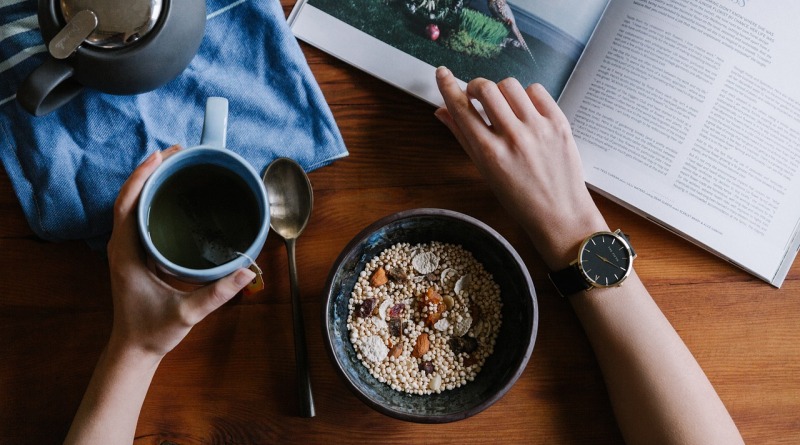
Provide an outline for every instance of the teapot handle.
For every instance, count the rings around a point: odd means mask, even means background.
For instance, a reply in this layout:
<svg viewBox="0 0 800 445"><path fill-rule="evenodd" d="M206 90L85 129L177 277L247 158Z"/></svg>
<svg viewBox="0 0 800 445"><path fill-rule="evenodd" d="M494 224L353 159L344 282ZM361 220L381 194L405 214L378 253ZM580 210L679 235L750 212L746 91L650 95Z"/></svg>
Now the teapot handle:
<svg viewBox="0 0 800 445"><path fill-rule="evenodd" d="M209 97L207 100L201 140L200 144L220 148L225 148L226 142L226 134L228 115L228 100L221 97Z"/></svg>
<svg viewBox="0 0 800 445"><path fill-rule="evenodd" d="M83 86L72 78L74 70L72 66L48 56L44 63L31 72L19 87L17 94L17 100L24 109L34 116L40 116L45 115L67 103L83 90Z"/></svg>

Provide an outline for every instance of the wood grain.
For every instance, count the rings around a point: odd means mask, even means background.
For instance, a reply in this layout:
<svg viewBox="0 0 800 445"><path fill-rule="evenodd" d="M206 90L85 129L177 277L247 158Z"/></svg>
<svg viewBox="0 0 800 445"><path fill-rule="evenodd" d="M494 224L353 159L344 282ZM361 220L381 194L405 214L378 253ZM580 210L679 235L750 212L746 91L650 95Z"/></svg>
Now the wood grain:
<svg viewBox="0 0 800 445"><path fill-rule="evenodd" d="M568 303L553 294L543 265L526 236L502 208L447 130L432 115L434 108L307 45L301 44L349 148L350 156L309 175L315 190L315 208L309 225L298 243L297 259L318 417L309 420L297 417L287 263L283 242L271 235L258 261L266 273L267 289L250 297L239 296L203 321L163 362L148 393L137 430L136 444L409 443L464 444L493 443L558 444L622 444L593 353ZM537 290L540 308L540 325L533 357L519 381L505 397L484 412L466 420L446 425L416 425L395 420L374 412L350 393L336 374L322 344L320 313L326 275L344 245L369 223L390 213L417 207L439 207L461 211L485 221L511 241L530 268ZM800 444L800 344L796 341L800 316L800 267L796 263L781 290L775 289L672 234L602 198L595 197L611 226L626 228L638 250L637 270L656 300L708 374L749 444ZM59 443L66 432L110 330L112 317L107 265L103 253L92 251L80 241L56 244L39 241L27 225L7 176L0 173L0 401L0 443ZM287 15L295 0L281 0Z"/></svg>

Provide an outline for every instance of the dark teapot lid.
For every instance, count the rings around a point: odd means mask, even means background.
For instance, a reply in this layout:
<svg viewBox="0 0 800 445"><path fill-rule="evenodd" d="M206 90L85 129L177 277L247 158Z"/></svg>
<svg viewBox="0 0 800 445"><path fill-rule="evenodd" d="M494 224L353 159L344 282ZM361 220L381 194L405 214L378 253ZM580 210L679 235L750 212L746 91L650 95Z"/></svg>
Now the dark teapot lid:
<svg viewBox="0 0 800 445"><path fill-rule="evenodd" d="M145 36L154 28L162 10L163 0L127 0L123 2L103 0L60 0L60 7L65 20L68 24L79 12L86 10L92 11L97 18L97 25L84 41L91 45L104 48L119 48L130 44Z"/></svg>

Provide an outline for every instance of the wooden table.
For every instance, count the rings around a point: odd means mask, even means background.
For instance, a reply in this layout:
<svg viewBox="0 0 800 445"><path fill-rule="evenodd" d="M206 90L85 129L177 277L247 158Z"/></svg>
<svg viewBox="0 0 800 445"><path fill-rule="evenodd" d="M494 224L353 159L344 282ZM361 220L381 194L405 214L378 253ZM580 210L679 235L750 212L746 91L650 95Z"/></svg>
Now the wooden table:
<svg viewBox="0 0 800 445"><path fill-rule="evenodd" d="M482 443L611 444L622 443L592 351L568 303L556 297L545 276L546 269L522 231L501 208L453 137L433 116L434 108L306 45L302 46L343 134L351 155L309 175L315 190L315 209L306 231L299 240L297 255L317 416L310 420L297 417L291 311L285 249L277 236L270 236L258 261L267 276L267 289L251 297L238 297L207 318L161 364L145 402L137 430L137 444L256 443L348 443L457 444ZM382 416L359 401L337 376L322 345L320 311L325 278L335 258L348 241L365 226L386 214L417 207L438 207L460 211L483 220L511 241L531 269L539 298L540 320L537 342L527 369L509 393L489 409L467 420L445 425L417 425ZM795 265L779 291L608 201L596 198L611 227L623 227L630 233L640 256L635 267L654 297L706 371L749 444L800 444L800 263ZM78 242L55 244L38 241L27 226L6 174L1 173L0 186L0 443L58 443L64 437L110 331L112 316L107 263L101 254ZM281 0L287 13L294 0Z"/></svg>

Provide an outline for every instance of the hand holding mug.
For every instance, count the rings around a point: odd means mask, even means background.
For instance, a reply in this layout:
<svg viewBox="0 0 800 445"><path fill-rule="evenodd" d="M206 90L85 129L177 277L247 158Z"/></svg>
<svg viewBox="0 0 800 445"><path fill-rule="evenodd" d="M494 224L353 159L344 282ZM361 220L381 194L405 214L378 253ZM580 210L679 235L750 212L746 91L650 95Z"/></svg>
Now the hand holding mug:
<svg viewBox="0 0 800 445"><path fill-rule="evenodd" d="M156 152L137 168L123 186L115 204L113 232L108 247L114 310L114 321L109 348L135 348L158 359L175 347L196 323L227 301L252 280L255 274L250 270L242 268L219 280L191 292L179 291L166 283L147 267L147 256L141 245L137 229L136 203L146 180L166 158L178 152L179 147L173 147L163 152Z"/></svg>
<svg viewBox="0 0 800 445"><path fill-rule="evenodd" d="M251 265L259 255L269 231L269 203L262 179L250 164L239 155L225 148L228 104L224 98L208 98L200 145L175 153L156 170L143 186L137 210L139 233L146 252L153 258L161 270L183 281L194 283L206 283L230 274L237 269Z"/></svg>

